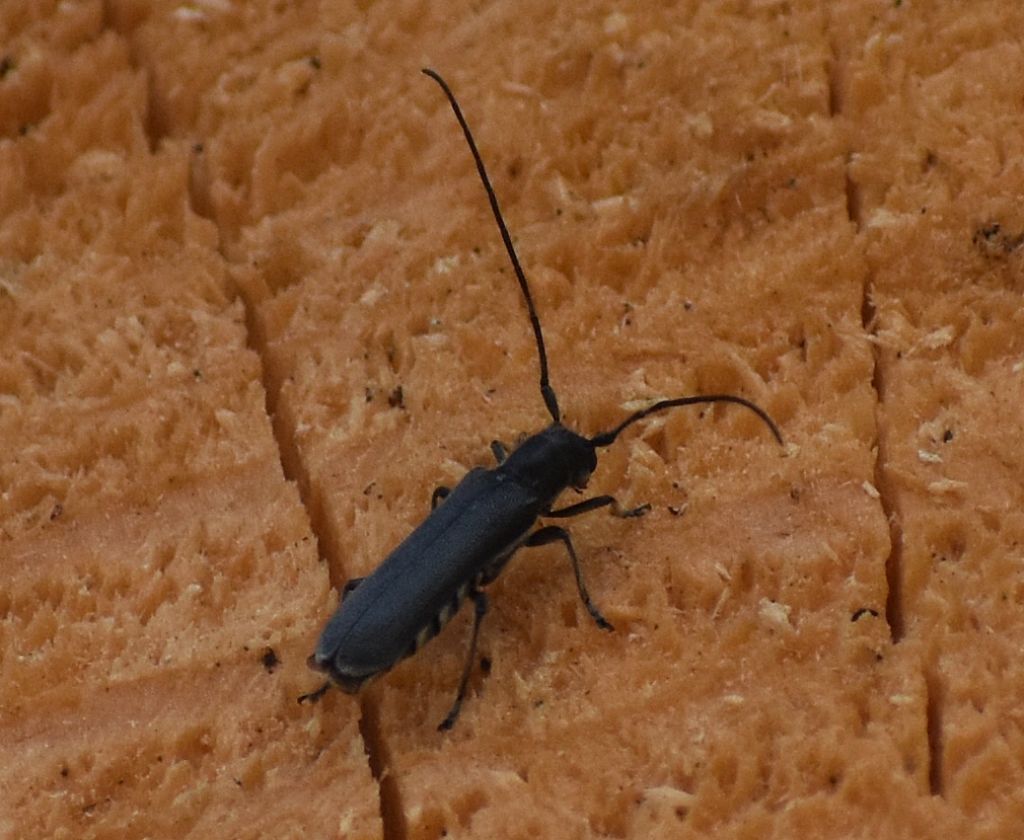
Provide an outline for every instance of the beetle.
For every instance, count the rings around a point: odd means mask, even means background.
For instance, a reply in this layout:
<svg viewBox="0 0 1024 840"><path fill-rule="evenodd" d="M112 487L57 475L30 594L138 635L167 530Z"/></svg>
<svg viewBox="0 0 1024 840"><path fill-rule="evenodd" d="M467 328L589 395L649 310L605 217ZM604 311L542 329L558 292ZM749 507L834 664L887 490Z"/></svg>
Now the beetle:
<svg viewBox="0 0 1024 840"><path fill-rule="evenodd" d="M624 430L652 414L680 406L730 402L754 411L781 445L782 436L774 421L763 409L745 398L728 394L697 395L659 401L630 415L611 430L587 438L563 425L557 397L549 382L547 357L541 327L532 296L479 151L457 101L446 81L433 69L422 70L442 89L464 134L525 302L539 356L541 395L552 421L546 428L527 437L510 453L496 440L491 446L497 465L490 469L479 467L470 470L454 488L438 487L433 493L430 514L365 578L351 578L343 588L341 603L325 625L308 665L329 678L319 689L298 699L315 702L333 685L352 695L435 637L468 597L475 607L469 651L450 710L438 728L450 730L460 712L475 658L480 626L489 606L484 587L496 579L517 549L560 542L568 552L581 601L598 627L613 629L589 596L571 537L565 529L552 524L533 528L540 518L567 518L605 507L619 517L638 517L650 509L649 504L627 510L612 495L599 495L559 509L551 507L565 489L583 490L597 466L597 450L613 443Z"/></svg>

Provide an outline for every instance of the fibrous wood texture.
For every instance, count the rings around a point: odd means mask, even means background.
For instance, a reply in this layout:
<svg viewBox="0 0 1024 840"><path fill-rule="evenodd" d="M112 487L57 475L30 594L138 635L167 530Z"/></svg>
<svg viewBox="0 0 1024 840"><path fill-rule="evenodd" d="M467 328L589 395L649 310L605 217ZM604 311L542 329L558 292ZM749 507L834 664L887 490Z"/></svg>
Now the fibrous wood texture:
<svg viewBox="0 0 1024 840"><path fill-rule="evenodd" d="M1024 726L1019 655L1024 637L1024 307L1024 13L1009 3L876 2L556 3L119 2L16 3L0 6L0 737L0 835L12 837L1011 837L1024 817ZM653 399L702 392L742 393L772 413L787 439L781 450L753 415L728 405L654 417L605 451L590 490L654 508L638 522L591 514L570 525L591 593L617 632L600 633L579 603L569 563L559 545L520 552L494 587L470 694L454 732L438 734L466 654L469 615L356 699L332 692L315 708L294 701L319 683L304 663L345 579L365 574L425 515L433 489L490 460L488 444L543 427L534 345L512 275L455 120L423 65L447 76L472 123L534 290L566 423L593 435Z"/></svg>

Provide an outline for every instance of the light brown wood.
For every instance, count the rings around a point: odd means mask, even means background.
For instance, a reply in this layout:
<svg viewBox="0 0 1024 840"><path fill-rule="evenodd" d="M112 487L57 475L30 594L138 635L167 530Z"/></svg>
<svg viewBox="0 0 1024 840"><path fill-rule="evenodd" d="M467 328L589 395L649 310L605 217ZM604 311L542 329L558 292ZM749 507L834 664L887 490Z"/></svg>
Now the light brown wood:
<svg viewBox="0 0 1024 840"><path fill-rule="evenodd" d="M15 837L1013 837L1024 815L1024 730L1020 716L1024 254L1021 13L1013 4L920 2L592 4L109 2L17 3L0 7L0 632L0 835ZM494 586L479 648L490 669L476 675L454 732L435 731L453 697L468 640L469 610L424 649L355 699L331 691L316 708L294 703L319 680L303 664L347 577L366 574L426 514L432 489L491 459L488 445L544 426L534 346L522 304L456 121L422 66L446 76L472 125L536 296L565 422L592 435L655 398L728 390L759 402L782 426L785 450L743 409L679 410L634 428L604 454L590 490L654 508L638 522L593 513L569 524L592 595L617 632L599 632L579 602L568 561L559 545L521 552Z"/></svg>

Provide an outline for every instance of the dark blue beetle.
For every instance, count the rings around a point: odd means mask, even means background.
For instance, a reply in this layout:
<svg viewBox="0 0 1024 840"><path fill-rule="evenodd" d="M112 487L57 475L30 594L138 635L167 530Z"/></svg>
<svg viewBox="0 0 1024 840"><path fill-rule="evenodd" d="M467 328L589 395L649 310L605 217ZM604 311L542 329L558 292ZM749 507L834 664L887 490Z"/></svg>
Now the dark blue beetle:
<svg viewBox="0 0 1024 840"><path fill-rule="evenodd" d="M544 526L532 531L539 517L569 517L607 506L619 517L640 516L649 506L624 510L612 496L599 496L556 510L551 506L565 488L584 489L597 465L596 448L610 445L625 428L651 414L676 406L722 402L739 404L757 413L781 445L781 433L768 415L754 403L734 395L700 395L661 401L633 414L612 430L587 439L562 425L557 399L549 383L543 336L530 291L474 140L451 89L435 71L423 70L443 88L466 138L526 303L539 352L541 392L553 423L525 440L509 455L497 441L491 445L498 464L494 469L473 468L452 491L442 486L434 490L431 514L366 578L351 579L344 587L341 604L325 626L309 665L330 679L316 691L298 699L316 701L333 683L347 693L356 693L367 681L384 673L438 634L468 596L475 602L475 618L470 647L454 703L439 728L450 729L459 713L474 660L480 625L489 605L481 588L495 579L518 547L562 542L569 553L581 599L599 628L613 629L589 598L569 533L559 526Z"/></svg>

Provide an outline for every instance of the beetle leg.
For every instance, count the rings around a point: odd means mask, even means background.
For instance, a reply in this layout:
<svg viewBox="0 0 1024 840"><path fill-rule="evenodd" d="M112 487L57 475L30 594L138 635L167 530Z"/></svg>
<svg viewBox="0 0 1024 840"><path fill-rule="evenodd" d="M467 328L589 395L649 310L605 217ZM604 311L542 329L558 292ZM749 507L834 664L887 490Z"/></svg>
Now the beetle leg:
<svg viewBox="0 0 1024 840"><path fill-rule="evenodd" d="M493 440L490 445L491 450L498 465L502 465L507 458L508 454L507 446L498 440Z"/></svg>
<svg viewBox="0 0 1024 840"><path fill-rule="evenodd" d="M301 704L307 702L314 703L318 702L331 686L331 682L327 681L321 685L318 689L313 692L302 695L298 697L298 702Z"/></svg>
<svg viewBox="0 0 1024 840"><path fill-rule="evenodd" d="M449 487L441 485L434 489L431 499L431 510L434 510L442 500L446 498L452 491Z"/></svg>
<svg viewBox="0 0 1024 840"><path fill-rule="evenodd" d="M360 577L358 578L350 578L343 586L341 594L341 600L344 604L345 599L354 591L365 578Z"/></svg>
<svg viewBox="0 0 1024 840"><path fill-rule="evenodd" d="M461 676L455 700L446 717L438 727L439 732L451 729L460 711L476 656L477 641L482 620L488 609L488 601L486 596L482 591L474 589L471 593L475 606L475 616L468 656Z"/></svg>
<svg viewBox="0 0 1024 840"><path fill-rule="evenodd" d="M622 518L632 518L642 516L651 509L651 505L646 503L636 508L623 508L613 496L603 494L557 510L548 510L543 513L544 517L562 518L576 516L606 506L611 506L611 513L615 516Z"/></svg>
<svg viewBox="0 0 1024 840"><path fill-rule="evenodd" d="M569 534L565 529L557 526L547 526L539 529L530 535L523 544L529 547L545 545L560 540L566 547L570 556L580 597L591 616L599 627L606 630L614 630L613 626L604 617L593 603L585 587L578 559Z"/></svg>

